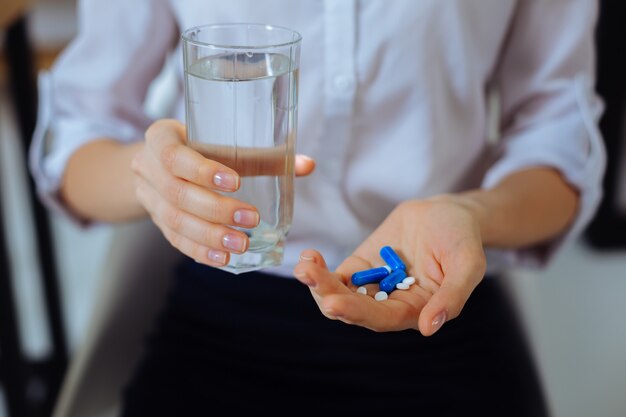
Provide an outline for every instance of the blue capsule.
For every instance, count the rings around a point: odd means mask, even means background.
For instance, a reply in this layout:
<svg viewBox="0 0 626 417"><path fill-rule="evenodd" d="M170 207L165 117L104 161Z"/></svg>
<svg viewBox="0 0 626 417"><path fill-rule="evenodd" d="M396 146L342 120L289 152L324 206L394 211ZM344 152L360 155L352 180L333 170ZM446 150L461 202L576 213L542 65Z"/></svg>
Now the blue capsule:
<svg viewBox="0 0 626 417"><path fill-rule="evenodd" d="M376 283L390 274L391 268L387 266L381 267L365 270L354 273L351 278L352 283L356 286L359 286L372 283Z"/></svg>
<svg viewBox="0 0 626 417"><path fill-rule="evenodd" d="M387 264L391 267L392 271L401 270L406 270L406 266L401 259L393 249L389 246L383 246L380 251L380 255Z"/></svg>
<svg viewBox="0 0 626 417"><path fill-rule="evenodd" d="M393 292L396 288L396 284L400 283L403 279L407 277L406 272L402 269L397 269L390 274L379 282L380 290L389 293Z"/></svg>

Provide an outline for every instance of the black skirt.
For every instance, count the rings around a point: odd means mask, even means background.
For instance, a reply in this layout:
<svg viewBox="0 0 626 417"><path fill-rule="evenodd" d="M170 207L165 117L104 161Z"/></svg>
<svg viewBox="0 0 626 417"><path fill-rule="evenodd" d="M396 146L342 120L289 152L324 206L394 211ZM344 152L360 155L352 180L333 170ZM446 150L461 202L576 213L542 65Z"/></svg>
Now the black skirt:
<svg viewBox="0 0 626 417"><path fill-rule="evenodd" d="M224 409L227 415L256 412L271 415L307 415L312 412L323 412L327 415L402 411L424 416L522 416L543 417L548 415L539 378L523 332L509 300L495 277L486 277L474 292L460 316L449 322L434 336L424 337L417 331L377 332L327 319L320 313L307 287L293 279L258 273L249 273L236 276L185 260L177 270L175 281L163 310L147 343L146 352L124 392L122 413L124 417L213 415Z"/></svg>

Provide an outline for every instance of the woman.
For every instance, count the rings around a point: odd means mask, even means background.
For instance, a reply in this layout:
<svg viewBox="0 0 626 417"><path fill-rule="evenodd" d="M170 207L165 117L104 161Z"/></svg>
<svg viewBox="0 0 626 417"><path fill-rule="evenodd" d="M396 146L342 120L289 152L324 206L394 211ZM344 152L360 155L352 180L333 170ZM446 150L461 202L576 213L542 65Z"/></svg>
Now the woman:
<svg viewBox="0 0 626 417"><path fill-rule="evenodd" d="M597 10L594 2L528 2L511 0L426 2L336 1L204 1L82 1L80 33L55 65L51 73L53 144L44 156L39 137L33 147L33 169L46 202L82 222L119 222L149 215L168 240L186 256L175 273L175 283L142 360L124 394L123 416L206 413L216 406L235 412L262 409L278 413L389 410L458 415L544 416L548 413L533 361L496 275L510 265L545 265L564 243L580 235L599 203L604 154L596 125L602 106L594 93L593 34ZM142 110L146 92L170 52L178 58L180 30L201 24L233 21L260 22L293 28L302 34L297 173L294 220L286 246L285 265L235 277L216 268L247 247L245 233L225 240L236 211L246 209L243 227L253 227L259 219L254 210L215 192L236 190L237 173L186 148L182 91L171 119L151 121ZM358 293L348 280L353 272L381 265L379 249L387 244L397 250L418 282L407 291L394 291L383 303ZM491 112L491 91L498 93L498 114ZM496 138L490 128L492 120L498 125Z"/></svg>

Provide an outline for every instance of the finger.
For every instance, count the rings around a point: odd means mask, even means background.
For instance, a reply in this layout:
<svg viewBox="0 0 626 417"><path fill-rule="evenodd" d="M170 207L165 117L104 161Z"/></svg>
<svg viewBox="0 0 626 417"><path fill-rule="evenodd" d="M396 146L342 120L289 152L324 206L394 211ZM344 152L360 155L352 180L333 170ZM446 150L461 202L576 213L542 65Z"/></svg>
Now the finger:
<svg viewBox="0 0 626 417"><path fill-rule="evenodd" d="M248 203L208 190L195 184L166 175L157 175L155 187L161 197L168 201L172 207L192 214L200 218L216 224L223 224L251 228L255 227L259 224L260 216L256 208ZM178 216L178 210L166 212L167 222L172 229L177 229Z"/></svg>
<svg viewBox="0 0 626 417"><path fill-rule="evenodd" d="M363 287L361 288L365 288L365 293L362 295L366 295L370 297L374 297L376 293L380 291L379 285L376 283L372 284L366 284L359 287L354 287L354 291L358 293L358 288Z"/></svg>
<svg viewBox="0 0 626 417"><path fill-rule="evenodd" d="M205 158L185 144L185 128L183 124L174 120L161 120L151 125L146 132L146 141L148 150L154 159L159 161L162 166L170 173L175 176L208 188L231 192L238 190L240 183L239 175L232 169L218 162ZM145 164L138 164L140 172L143 176L147 175Z"/></svg>
<svg viewBox="0 0 626 417"><path fill-rule="evenodd" d="M159 160L175 175L197 184L226 191L234 191L238 189L240 184L240 176L267 175L282 175L285 171L285 158L286 146L280 146L265 148L253 148L239 147L236 154L233 153L233 147L202 143L186 144L186 135L185 126L177 120L166 119L156 122L146 130L146 139L153 154ZM305 155L297 154L295 158L295 176L308 176L315 168L315 160Z"/></svg>
<svg viewBox="0 0 626 417"><path fill-rule="evenodd" d="M211 143L195 142L189 145L196 151L204 157L210 160L218 162L226 166L233 168L241 177L265 175L276 176L285 175L286 170L294 163L294 157L287 158L287 148L286 144L270 147L251 147L239 146L235 147Z"/></svg>
<svg viewBox="0 0 626 417"><path fill-rule="evenodd" d="M424 273L417 273L414 277L416 281L414 286L422 289L432 296L434 294L439 290L440 286L437 282L429 277Z"/></svg>
<svg viewBox="0 0 626 417"><path fill-rule="evenodd" d="M438 291L443 280L443 273L439 264L433 255L425 254L417 264L417 267L413 268L413 276L416 280L416 285L426 290L432 295Z"/></svg>
<svg viewBox="0 0 626 417"><path fill-rule="evenodd" d="M248 249L249 243L249 238L245 233L226 226L210 223L188 214L182 214L179 220L171 230L190 239L203 246L215 249L237 253L243 253ZM166 219L171 218L171 216L161 214L157 214L161 223L162 216ZM170 225L164 222L168 227Z"/></svg>
<svg viewBox="0 0 626 417"><path fill-rule="evenodd" d="M324 258L318 251L311 249L307 249L302 251L299 258L299 262L311 262L321 266L322 267L327 269L327 265ZM311 287L315 285L314 282L307 277L306 274L299 274L302 276L299 277L300 281ZM319 306L321 302L321 297L319 296L311 289L311 293L314 299ZM295 274L300 272L294 272Z"/></svg>
<svg viewBox="0 0 626 417"><path fill-rule="evenodd" d="M151 214L153 221L158 224L163 224L176 233L184 235L193 240L197 243L211 248L239 253L245 252L249 246L249 239L245 233L222 225L208 222L174 207L162 198L143 178L139 177L137 181L137 196L140 202Z"/></svg>
<svg viewBox="0 0 626 417"><path fill-rule="evenodd" d="M186 141L186 128L184 124L175 119L160 119L149 126L145 133L146 140L149 144L155 139L158 143L169 144L184 144Z"/></svg>
<svg viewBox="0 0 626 417"><path fill-rule="evenodd" d="M484 263L479 261L475 263L459 261L456 261L445 273L443 281L439 289L435 292L421 312L419 320L419 326L420 332L426 336L430 336L439 330L443 324L447 321L457 317L460 313L469 297L475 288L482 279L485 271Z"/></svg>
<svg viewBox="0 0 626 417"><path fill-rule="evenodd" d="M420 263L420 272L418 274L431 280L438 286L442 283L443 279L443 272L439 263L434 256L430 254L426 254Z"/></svg>
<svg viewBox="0 0 626 417"><path fill-rule="evenodd" d="M306 176L310 174L314 171L316 165L315 161L311 158L305 155L297 154L295 160L295 176Z"/></svg>
<svg viewBox="0 0 626 417"><path fill-rule="evenodd" d="M409 304L419 313L415 315L415 327L417 327L417 320L421 311L428 301L432 297L432 293L425 289L421 287L416 285L412 285L406 290L394 290L390 295L389 293L389 298L405 302L405 303Z"/></svg>
<svg viewBox="0 0 626 417"><path fill-rule="evenodd" d="M335 272L332 272L326 267L310 261L300 261L294 269L294 275L298 280L306 285L319 297L324 297L333 294L354 294L344 283L341 275Z"/></svg>
<svg viewBox="0 0 626 417"><path fill-rule="evenodd" d="M352 275L357 272L373 268L374 266L366 259L357 255L353 254L341 263L335 271L340 274L342 279L345 285L353 286L351 279Z"/></svg>
<svg viewBox="0 0 626 417"><path fill-rule="evenodd" d="M300 254L300 262L312 262L324 268L327 268L326 261L322 255L322 254L315 250L311 249L304 249ZM378 290L378 284L369 284L364 286L367 291L366 295L374 296ZM355 265L358 263L358 266L346 266L344 267L347 271L348 269L361 268L366 268L363 263L365 261L361 260L359 261L355 261ZM346 278L342 274L340 280L345 283L347 282ZM317 293L313 295L317 297Z"/></svg>
<svg viewBox="0 0 626 417"><path fill-rule="evenodd" d="M294 276L301 282L308 286L321 312L327 317L333 319L339 319L347 322L349 321L360 322L367 319L362 317L366 311L359 307L358 303L354 304L348 301L344 301L352 298L357 299L366 304L371 304L375 299L368 297L364 297L349 290L343 283L340 274L332 272L325 267L316 263L318 253L313 252L311 258L306 258L298 263L294 269Z"/></svg>
<svg viewBox="0 0 626 417"><path fill-rule="evenodd" d="M199 262L210 266L219 267L223 266L228 263L230 256L228 252L214 249L201 245L190 239L173 231L166 226L156 223L170 244L186 255Z"/></svg>
<svg viewBox="0 0 626 417"><path fill-rule="evenodd" d="M168 143L166 144L153 144L152 149L153 157L158 160L163 168L172 175L207 188L221 191L232 192L239 189L240 183L239 175L235 171L224 165L218 162L207 159L192 149L180 143ZM149 175L147 165L138 163L137 165L139 174L145 177ZM163 142L172 142L168 139L163 139Z"/></svg>
<svg viewBox="0 0 626 417"><path fill-rule="evenodd" d="M347 323L361 326L376 331L389 331L404 330L408 328L416 328L418 323L419 311L415 309L412 305L402 300L390 298L382 302L376 300L370 297L365 297L359 294L352 293L348 294L334 294L323 298L320 304L320 309L327 315Z"/></svg>
<svg viewBox="0 0 626 417"><path fill-rule="evenodd" d="M325 268L327 267L325 260L322 255L318 251L311 249L306 249L301 252L299 259L302 262L312 262Z"/></svg>
<svg viewBox="0 0 626 417"><path fill-rule="evenodd" d="M322 306L323 296L337 292L341 293L350 292L342 282L338 274L334 274L329 271L323 258L319 252L312 250L306 250L302 252L299 262L294 269L294 276L302 283L308 286L310 291L322 314L331 319L337 319L330 311L325 311Z"/></svg>
<svg viewBox="0 0 626 417"><path fill-rule="evenodd" d="M174 176L164 170L147 171L143 162L144 157L140 155L135 158L133 167L140 177L157 189L160 195L167 200L174 206L182 209L210 222L250 228L257 226L260 220L259 214L255 207L239 200L213 192L202 187Z"/></svg>
<svg viewBox="0 0 626 417"><path fill-rule="evenodd" d="M178 145L169 145L162 149L160 159L165 168L173 175L184 179L188 181L207 188L212 189L230 192L236 191L240 186L240 177L234 170L218 162L205 158L197 152L190 148L184 145L176 144Z"/></svg>
<svg viewBox="0 0 626 417"><path fill-rule="evenodd" d="M199 262L207 265L220 267L228 263L230 256L228 252L208 247L192 240L180 234L175 232L160 220L159 216L155 214L158 210L154 207L158 207L159 199L153 196L157 194L142 178L138 178L137 197L146 208L150 214L152 220L161 231L170 244L186 255Z"/></svg>

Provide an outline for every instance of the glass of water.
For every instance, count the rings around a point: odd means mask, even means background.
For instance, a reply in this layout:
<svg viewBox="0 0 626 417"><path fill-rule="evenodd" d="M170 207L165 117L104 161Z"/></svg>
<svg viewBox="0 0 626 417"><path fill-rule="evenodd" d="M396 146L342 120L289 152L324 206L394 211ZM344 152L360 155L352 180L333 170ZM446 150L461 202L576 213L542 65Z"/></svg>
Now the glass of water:
<svg viewBox="0 0 626 417"><path fill-rule="evenodd" d="M262 24L233 23L198 26L184 31L182 35L185 78L187 144L208 158L226 165L238 172L241 178L239 191L227 194L255 206L260 213L260 224L254 229L239 229L249 236L249 248L244 254L231 254L230 261L223 269L236 274L282 264L286 236L291 225L294 196L294 171L298 94L298 78L301 35L290 29Z"/></svg>

